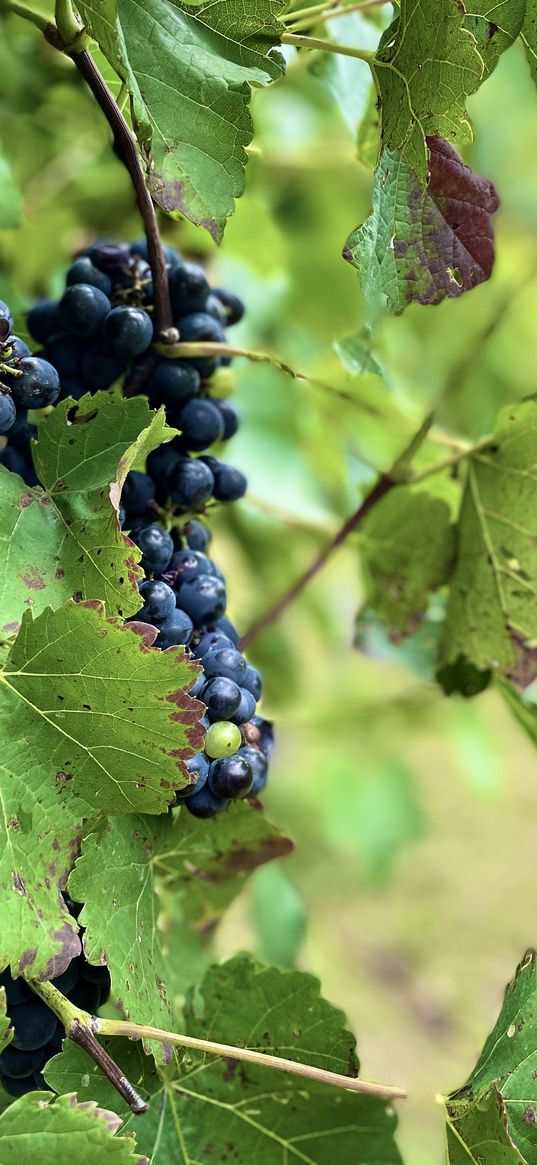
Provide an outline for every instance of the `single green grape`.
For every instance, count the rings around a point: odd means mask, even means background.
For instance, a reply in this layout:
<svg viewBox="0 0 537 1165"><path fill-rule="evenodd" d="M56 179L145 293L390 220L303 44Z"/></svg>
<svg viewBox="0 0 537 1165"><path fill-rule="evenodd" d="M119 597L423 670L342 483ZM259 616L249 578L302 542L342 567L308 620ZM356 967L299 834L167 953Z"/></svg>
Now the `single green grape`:
<svg viewBox="0 0 537 1165"><path fill-rule="evenodd" d="M228 367L218 367L211 376L206 387L206 391L210 397L214 396L220 399L226 399L233 394L236 388L236 375L234 370Z"/></svg>
<svg viewBox="0 0 537 1165"><path fill-rule="evenodd" d="M242 742L241 732L238 726L229 721L221 721L212 724L205 735L204 750L207 755L214 759L221 759L235 753L239 748Z"/></svg>

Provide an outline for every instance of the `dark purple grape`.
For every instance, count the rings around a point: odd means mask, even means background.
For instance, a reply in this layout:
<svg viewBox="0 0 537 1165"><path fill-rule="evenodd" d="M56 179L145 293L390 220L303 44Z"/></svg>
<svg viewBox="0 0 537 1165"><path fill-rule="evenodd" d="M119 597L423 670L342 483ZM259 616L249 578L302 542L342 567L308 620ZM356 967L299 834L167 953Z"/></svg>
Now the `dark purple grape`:
<svg viewBox="0 0 537 1165"><path fill-rule="evenodd" d="M206 785L201 790L188 798L185 804L188 811L196 817L205 819L213 817L227 809L230 802L217 796Z"/></svg>
<svg viewBox="0 0 537 1165"><path fill-rule="evenodd" d="M188 613L196 627L203 627L212 624L223 615L226 604L226 591L225 586L220 579L208 574L198 576L182 584L178 591L178 605Z"/></svg>
<svg viewBox="0 0 537 1165"><path fill-rule="evenodd" d="M237 799L247 797L251 791L253 783L253 772L246 758L238 752L234 755L213 761L209 769L208 782L209 787L215 796L230 799Z"/></svg>
<svg viewBox="0 0 537 1165"><path fill-rule="evenodd" d="M235 682L225 677L214 677L209 680L202 690L200 698L207 705L207 714L211 722L222 720L231 720L239 708L241 697L241 690Z"/></svg>
<svg viewBox="0 0 537 1165"><path fill-rule="evenodd" d="M16 407L12 397L7 393L0 390L0 435L8 432L14 425L16 418Z"/></svg>
<svg viewBox="0 0 537 1165"><path fill-rule="evenodd" d="M29 311L27 317L27 325L31 336L40 344L47 344L51 336L59 332L64 331L58 305L55 301L43 300L36 303Z"/></svg>
<svg viewBox="0 0 537 1165"><path fill-rule="evenodd" d="M173 616L176 608L175 595L172 589L164 581L156 580L143 580L139 585L140 596L144 599L142 609L135 615L135 619L152 624L162 624Z"/></svg>
<svg viewBox="0 0 537 1165"><path fill-rule="evenodd" d="M211 498L214 482L213 476L208 466L198 459L182 458L170 473L169 480L169 494L173 501L183 509L198 509Z"/></svg>
<svg viewBox="0 0 537 1165"><path fill-rule="evenodd" d="M216 288L212 294L221 302L226 314L226 321L227 327L237 323L243 318L245 310L243 301L233 292L226 289Z"/></svg>
<svg viewBox="0 0 537 1165"><path fill-rule="evenodd" d="M26 408L39 409L52 404L58 398L60 390L60 381L57 371L49 362L38 357L29 356L20 361L19 368L21 375L13 378L12 391L16 401Z"/></svg>
<svg viewBox="0 0 537 1165"><path fill-rule="evenodd" d="M173 541L169 533L156 523L152 523L132 533L132 539L142 552L141 566L145 571L161 574L166 571L173 553Z"/></svg>
<svg viewBox="0 0 537 1165"><path fill-rule="evenodd" d="M71 286L77 284L88 284L99 288L107 297L110 296L112 289L112 282L108 275L101 271L96 267L88 256L81 256L73 262L68 271L66 277L66 286Z"/></svg>
<svg viewBox="0 0 537 1165"><path fill-rule="evenodd" d="M139 355L149 346L153 337L153 326L151 318L143 309L134 307L121 306L112 309L107 316L103 325L103 335L114 356L121 360L126 361Z"/></svg>
<svg viewBox="0 0 537 1165"><path fill-rule="evenodd" d="M193 624L190 616L180 608L176 607L171 616L161 623L159 627L159 634L156 639L155 646L162 649L179 646L188 646L192 638L193 632Z"/></svg>
<svg viewBox="0 0 537 1165"><path fill-rule="evenodd" d="M89 337L97 335L111 309L111 305L107 296L96 287L89 284L77 284L67 288L58 305L58 310L63 327L68 331L80 336ZM61 331L62 327L58 326L55 331Z"/></svg>

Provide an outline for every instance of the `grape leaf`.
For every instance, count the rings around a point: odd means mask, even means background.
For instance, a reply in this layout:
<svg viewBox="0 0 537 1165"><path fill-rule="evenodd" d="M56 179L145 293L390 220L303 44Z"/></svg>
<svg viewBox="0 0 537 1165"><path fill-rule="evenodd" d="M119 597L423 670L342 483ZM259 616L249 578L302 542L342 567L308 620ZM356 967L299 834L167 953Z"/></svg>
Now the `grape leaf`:
<svg viewBox="0 0 537 1165"><path fill-rule="evenodd" d="M504 51L514 42L521 31L525 16L527 0L467 0L464 27L474 36L485 67L486 76L490 75Z"/></svg>
<svg viewBox="0 0 537 1165"><path fill-rule="evenodd" d="M428 188L422 187L399 151L384 149L374 180L372 213L365 223L351 234L342 255L359 271L364 295L374 303L382 293L386 296L388 309L398 315L409 303L436 304L447 298L457 297L490 278L494 259L493 234L491 216L498 208L499 203L493 184L476 176L446 141L437 137L428 139L430 151L430 176Z"/></svg>
<svg viewBox="0 0 537 1165"><path fill-rule="evenodd" d="M471 458L458 524L456 565L451 583L441 655L442 664L453 663L459 658L465 659L481 670L493 669L505 673L516 667L525 649L537 635L537 605L535 601L537 582L537 483L536 460L537 436L537 403L532 399L499 413L492 445Z"/></svg>
<svg viewBox="0 0 537 1165"><path fill-rule="evenodd" d="M521 32L521 36L526 52L533 80L537 85L537 0L526 0L525 9L525 16Z"/></svg>
<svg viewBox="0 0 537 1165"><path fill-rule="evenodd" d="M260 865L288 854L293 850L292 842L266 819L259 806L252 806L243 802L236 802L223 814L211 821L211 828L207 829L207 822L193 817L186 809L172 816L167 836L161 835L161 851L156 856L156 868L166 888L182 895L184 918L197 928L206 932L213 928L240 890L248 876Z"/></svg>
<svg viewBox="0 0 537 1165"><path fill-rule="evenodd" d="M69 892L75 901L86 903L78 919L85 929L83 946L87 959L94 964L107 963L111 975L113 995L118 999L126 1017L140 1023L170 1029L172 1014L165 987L166 973L157 921L159 906L155 890L155 859L162 833L169 834L166 821L162 831L160 820L130 815L110 820L83 840L80 855L69 880ZM172 1059L172 1048L153 1044L149 1050L162 1052L166 1060Z"/></svg>
<svg viewBox="0 0 537 1165"><path fill-rule="evenodd" d="M382 37L372 65L382 103L382 146L392 152L397 152L408 169L424 187L427 183L429 164L426 137L441 136L461 145L473 139L465 104L466 98L478 88L483 76L484 66L473 36L464 28L465 6L457 0L436 0L432 15L430 0L401 0L400 12Z"/></svg>
<svg viewBox="0 0 537 1165"><path fill-rule="evenodd" d="M154 1073L139 1085L140 1058L118 1049L119 1061L125 1073L134 1068L133 1078L143 1095L150 1096L150 1111L126 1122L136 1133L140 1150L150 1156L153 1165L178 1165L222 1159L225 1153L236 1165L250 1165L253 1159L267 1165L332 1165L400 1165L401 1159L394 1141L395 1116L385 1102L296 1078L270 1069L198 1054L185 1056L179 1079L156 1081ZM310 975L263 967L245 955L209 970L187 1012L186 1033L199 1037L257 1048L354 1076L358 1069L353 1036L343 1028L344 1016L320 996L318 982ZM97 1070L90 1073L77 1048L65 1045L65 1051L46 1067L47 1080L55 1087L75 1087L103 1103L113 1102L109 1084Z"/></svg>
<svg viewBox="0 0 537 1165"><path fill-rule="evenodd" d="M8 965L30 977L46 978L60 973L81 948L75 925L60 896L79 846L83 819L101 812L129 813L137 809L158 814L165 809L174 789L187 783L181 762L201 748L203 735L199 720L203 706L185 694L195 671L178 649L163 653L147 649L155 629L147 628L147 641L126 626L104 619L102 604L92 608L70 604L53 613L49 608L34 620L29 612L24 615L20 632L0 673L0 717L5 745L0 777L0 797L4 829L0 882L6 903L0 935L0 967Z"/></svg>
<svg viewBox="0 0 537 1165"><path fill-rule="evenodd" d="M84 839L80 855L69 881L69 892L75 900L85 903L79 922L86 928L82 945L91 963L107 963L111 972L113 993L119 998L127 1016L138 1022L170 1029L171 1011L165 988L166 974L163 949L165 934L156 927L160 908L159 882L181 899L184 916L203 928L212 927L240 889L249 873L263 862L289 851L290 843L255 809L241 802L210 823L194 818L185 810L158 819L134 816L112 820ZM166 1049L166 1058L171 1059L171 1048Z"/></svg>
<svg viewBox="0 0 537 1165"><path fill-rule="evenodd" d="M240 0L202 0L198 3L176 0L115 0L81 0L78 9L106 57L128 87L136 132L147 158L150 190L158 204L171 215L188 217L197 225L203 225L215 239L221 238L227 217L234 211L234 199L243 194L246 150L254 131L248 107L252 86L265 86L282 74L283 61L272 53L283 29L279 22L280 0L261 0L247 11Z"/></svg>
<svg viewBox="0 0 537 1165"><path fill-rule="evenodd" d="M356 140L357 152L357 158L363 165L372 170L376 168L379 158L379 147L381 116L377 91L375 85L371 83L367 106L358 128Z"/></svg>
<svg viewBox="0 0 537 1165"><path fill-rule="evenodd" d="M459 1113L457 1104L452 1104L446 1118L447 1150L447 1165L475 1165L476 1161L488 1165L526 1165L525 1161L515 1148L507 1130L507 1120L504 1101L494 1085L471 1102L463 1105Z"/></svg>
<svg viewBox="0 0 537 1165"><path fill-rule="evenodd" d="M6 991L4 987L0 987L0 1053L10 1044L13 1037L13 1030L10 1025L10 1019L7 1013Z"/></svg>
<svg viewBox="0 0 537 1165"><path fill-rule="evenodd" d="M0 517L0 540L4 545L0 573L0 628L8 634L17 630L23 612L29 608L36 614L49 605L58 606L69 598L103 599L109 614L131 615L141 607L136 582L144 574L137 564L141 554L120 530L117 515L121 485L133 463L173 436L175 431L166 427L164 410L151 412L144 397L129 400L104 392L83 397L79 402L62 401L40 425L34 455L36 471L44 488L29 489L18 476L0 467L1 512Z"/></svg>
<svg viewBox="0 0 537 1165"><path fill-rule="evenodd" d="M147 627L145 637L115 620L105 620L103 604L83 605L68 604L54 612L49 607L34 620L28 611L23 617L21 628L0 675L0 714L8 741L29 737L21 748L27 773L32 764L63 788L63 798L76 798L80 806L95 812L128 813L143 810L151 814L165 811L175 789L189 783L182 764L203 745L203 728L198 722L204 706L186 694L198 671L178 648L165 652L150 651L157 629Z"/></svg>
<svg viewBox="0 0 537 1165"><path fill-rule="evenodd" d="M489 1157L491 1162L509 1165L521 1162L533 1165L537 1162L537 959L535 951L528 951L518 968L512 981L508 984L499 1018L486 1041L476 1066L465 1086L447 1098L447 1112L459 1130L472 1129L480 1122L484 1134L488 1128L491 1141L496 1137L503 1148L503 1156L497 1149L496 1156ZM486 1098L490 1092L500 1094L502 1103L496 1106ZM460 1156L451 1157L453 1165L468 1159ZM482 1101L489 1110L489 1122L485 1121ZM517 1149L510 1156L505 1147L511 1144ZM505 1137L501 1138L501 1125L506 1125Z"/></svg>
<svg viewBox="0 0 537 1165"><path fill-rule="evenodd" d="M362 526L361 558L366 574L366 600L369 607L376 611L395 637L411 633L425 613L429 594L447 581L453 562L455 546L454 527L450 524L450 510L445 502L421 490L408 488L392 491L376 506Z"/></svg>
<svg viewBox="0 0 537 1165"><path fill-rule="evenodd" d="M70 1165L87 1165L87 1161L97 1161L111 1165L149 1165L148 1160L137 1152L134 1138L130 1135L119 1137L115 1135L123 1122L114 1111L101 1108L90 1102L78 1103L76 1094L64 1095L54 1100L48 1092L32 1092L13 1102L0 1116L0 1160L5 1164L16 1161L18 1165L56 1165L63 1154L67 1154Z"/></svg>

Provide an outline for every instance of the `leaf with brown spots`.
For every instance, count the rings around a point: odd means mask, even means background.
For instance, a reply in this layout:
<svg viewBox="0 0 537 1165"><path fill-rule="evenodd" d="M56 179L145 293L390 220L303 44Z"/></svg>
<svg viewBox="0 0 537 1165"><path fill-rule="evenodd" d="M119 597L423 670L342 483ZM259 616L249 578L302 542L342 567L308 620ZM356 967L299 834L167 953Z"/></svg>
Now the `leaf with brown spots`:
<svg viewBox="0 0 537 1165"><path fill-rule="evenodd" d="M528 400L515 406L503 409L498 417L491 445L470 457L456 534L455 566L451 580L444 631L441 643L441 668L463 659L484 673L489 670L505 675L525 677L528 683L535 670L534 651L537 626L537 402Z"/></svg>
<svg viewBox="0 0 537 1165"><path fill-rule="evenodd" d="M528 951L507 987L500 1015L485 1043L477 1064L465 1085L447 1098L448 1165L466 1165L470 1162L482 1161L492 1165L536 1165L537 1154L537 957L534 951Z"/></svg>
<svg viewBox="0 0 537 1165"><path fill-rule="evenodd" d="M249 107L252 88L268 85L283 73L283 59L273 52L284 29L279 20L282 0L259 0L246 6L241 0L201 0L195 4L181 0L120 0L79 0L78 9L94 39L128 89L135 130L148 162L148 180L154 200L173 217L185 216L219 240L227 218L234 211L234 200L244 192L246 149L254 133Z"/></svg>
<svg viewBox="0 0 537 1165"><path fill-rule="evenodd" d="M182 896L185 918L198 929L206 932L212 929L242 888L247 878L259 865L292 853L293 845L289 838L268 821L258 802L254 806L240 800L232 804L226 812L213 820L207 828L207 822L194 817L185 809L173 814L166 837L166 843L155 856L156 867L165 887Z"/></svg>
<svg viewBox="0 0 537 1165"><path fill-rule="evenodd" d="M45 1068L47 1081L57 1089L71 1088L103 1105L114 1105L126 1119L126 1128L135 1133L140 1151L146 1153L153 1165L188 1165L227 1162L238 1165L354 1165L401 1165L401 1157L394 1138L397 1121L392 1107L377 1098L355 1094L274 1071L270 1066L271 1053L353 1077L359 1072L354 1037L345 1027L345 1016L322 997L318 981L310 974L267 967L244 955L209 969L196 992L191 994L181 1029L191 1036L254 1048L267 1054L267 1067L189 1052L182 1061L179 1077L158 1080L149 1061L144 1063L138 1048L125 1048L126 1041L116 1040L107 1045L127 1075L134 1080L149 1103L149 1111L132 1119L116 1100L109 1083L96 1068L90 1075L82 1050L66 1040L65 1050Z"/></svg>
<svg viewBox="0 0 537 1165"><path fill-rule="evenodd" d="M118 1136L122 1123L112 1106L106 1110L84 1100L80 1102L75 1094L64 1095L56 1099L50 1093L37 1091L26 1095L12 1103L0 1116L0 1158L4 1163L16 1161L20 1165L54 1165L66 1155L70 1165L86 1165L90 1162L109 1165L149 1165L149 1161L138 1152L133 1134Z"/></svg>
<svg viewBox="0 0 537 1165"><path fill-rule="evenodd" d="M114 994L119 997L127 1015L137 1021L169 1029L171 1013L164 984L166 972L163 954L164 933L156 924L163 897L157 895L159 886L180 901L184 919L201 930L212 929L229 904L241 890L248 876L262 863L290 852L291 844L264 816L261 810L240 801L213 822L200 821L183 809L158 819L133 815L112 820L86 837L69 882L69 892L75 900L86 903L79 919L84 928L84 950L91 963L105 962L109 966ZM172 1051L149 1044L150 1050L169 1058Z"/></svg>
<svg viewBox="0 0 537 1165"><path fill-rule="evenodd" d="M27 977L48 978L60 973L80 948L76 924L66 910L61 894L79 848L83 818L90 822L98 813L163 813L177 788L188 784L184 761L201 748L204 733L199 721L204 706L186 694L196 675L196 667L177 649L161 653L147 646L156 629L146 628L146 640L119 622L105 619L102 607L69 604L55 612L48 608L34 620L28 612L0 673L0 721L4 743L0 779L0 892L3 904L0 934L0 969L9 964Z"/></svg>
<svg viewBox="0 0 537 1165"><path fill-rule="evenodd" d="M493 184L479 177L465 164L451 145L439 137L428 138L430 169L428 185L422 186L399 150L384 149L375 177L373 192L373 210L366 222L352 233L344 249L344 257L358 269L365 296L372 302L386 295L388 310L398 315L410 302L433 306L446 298L455 298L490 278L494 260L494 242L492 216L500 203Z"/></svg>
<svg viewBox="0 0 537 1165"><path fill-rule="evenodd" d="M36 614L49 605L60 606L67 598L104 600L108 614L129 616L141 606L135 582L144 575L138 565L139 551L119 528L118 509L121 487L131 466L172 436L175 431L166 427L164 412L151 412L144 398L125 399L104 392L83 397L79 402L62 401L40 425L34 455L36 471L43 488L28 489L17 475L0 467L0 543L4 543L0 559L0 631L9 634L17 629L24 611L30 609Z"/></svg>
<svg viewBox="0 0 537 1165"><path fill-rule="evenodd" d="M163 813L177 790L189 782L184 762L203 746L203 729L199 722L205 706L187 694L199 670L178 648L163 652L153 650L142 638L118 620L107 620L101 604L83 605L67 604L55 612L48 608L35 619L27 612L0 676L0 716L5 738L18 756L21 772L40 774L62 803L76 802L79 813Z"/></svg>

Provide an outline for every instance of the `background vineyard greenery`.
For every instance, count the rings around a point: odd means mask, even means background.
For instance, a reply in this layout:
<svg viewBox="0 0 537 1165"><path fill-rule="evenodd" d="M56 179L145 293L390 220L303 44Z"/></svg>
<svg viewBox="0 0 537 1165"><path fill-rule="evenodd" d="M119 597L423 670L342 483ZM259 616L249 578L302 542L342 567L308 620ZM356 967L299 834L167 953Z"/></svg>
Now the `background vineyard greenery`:
<svg viewBox="0 0 537 1165"><path fill-rule="evenodd" d="M533 751L493 692L473 702L448 701L396 659L374 660L350 649L361 586L356 543L348 545L293 609L251 649L266 683L266 710L278 721L279 743L266 806L298 842L295 857L260 871L229 914L216 943L222 955L247 945L269 960L310 969L321 975L325 994L344 1006L360 1037L359 1051L370 1078L404 1080L410 1097L401 1110L399 1142L406 1160L421 1165L442 1159L443 1117L432 1090L447 1090L465 1078L497 1011L502 987L526 944L536 942L533 900L537 789ZM330 346L369 319L354 271L337 258L347 233L368 212L372 174L356 162L351 124L357 109L337 109L332 95L301 59L293 57L285 83L254 97L256 133L245 195L229 223L220 253L206 235L185 224L163 228L178 247L208 259L214 280L237 288L250 307L239 338L343 385L345 376ZM411 307L401 319L379 318L374 347L395 400L409 413L435 405L441 422L474 440L488 431L500 407L535 391L534 324L537 307L537 100L522 53L517 47L505 55L492 79L468 104L477 129L476 144L464 153L477 171L494 179L503 203L497 219L498 261L494 278L467 298L427 311ZM215 554L230 576L231 614L243 629L279 594L354 506L357 486L372 476L367 461L385 464L401 436L398 429L372 427L349 406L263 366L240 366L239 400L244 420L229 457L250 476L249 500L218 517ZM108 131L68 62L13 18L0 42L1 132L4 150L23 195L19 222L15 198L0 206L0 295L22 311L36 294L58 294L69 255L99 233L126 239L140 233L128 180L110 150ZM352 62L353 76L366 93L367 66ZM342 77L330 75L332 89L341 95Z"/></svg>

